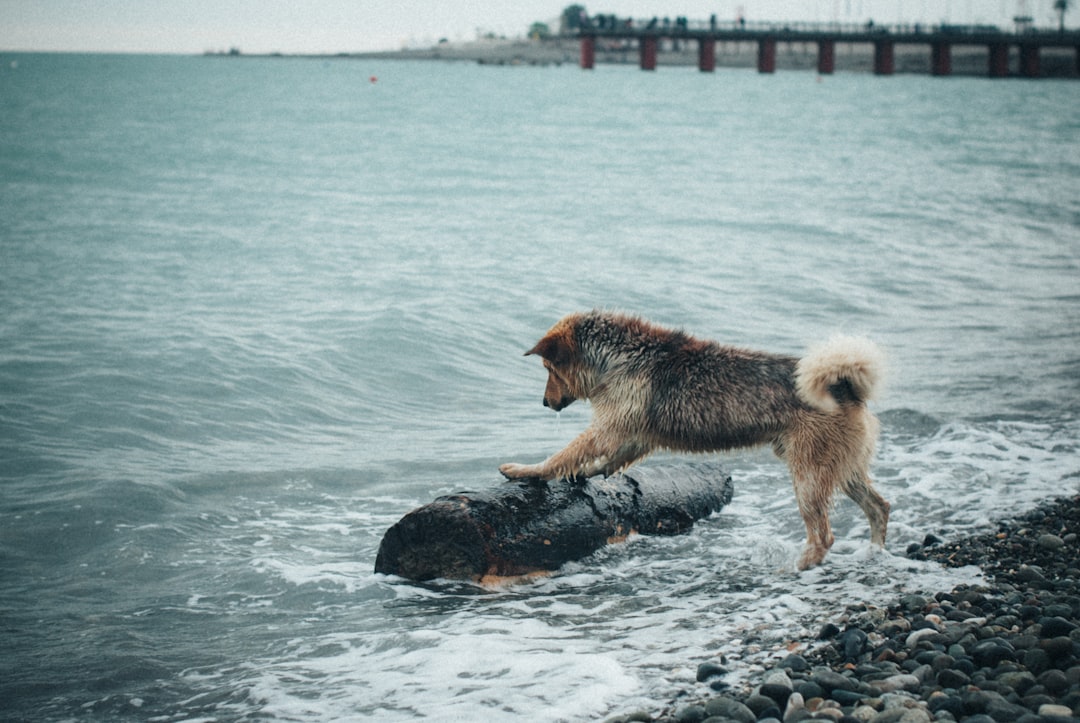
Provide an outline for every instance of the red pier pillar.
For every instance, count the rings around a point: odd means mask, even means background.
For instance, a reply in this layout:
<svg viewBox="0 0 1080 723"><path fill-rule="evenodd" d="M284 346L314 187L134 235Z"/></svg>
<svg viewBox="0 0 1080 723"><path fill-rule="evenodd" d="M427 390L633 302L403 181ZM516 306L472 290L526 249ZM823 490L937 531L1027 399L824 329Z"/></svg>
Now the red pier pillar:
<svg viewBox="0 0 1080 723"><path fill-rule="evenodd" d="M758 61L757 68L759 73L774 73L776 65L776 40L773 38L764 38L759 41L758 52Z"/></svg>
<svg viewBox="0 0 1080 723"><path fill-rule="evenodd" d="M835 42L831 40L822 40L818 42L818 51L817 72L822 75L828 75L834 73L835 63Z"/></svg>
<svg viewBox="0 0 1080 723"><path fill-rule="evenodd" d="M580 68L589 70L593 69L595 64L595 52L596 40L595 36L582 36L580 48Z"/></svg>
<svg viewBox="0 0 1080 723"><path fill-rule="evenodd" d="M714 72L715 68L715 38L707 37L702 37L699 41L698 67L701 72Z"/></svg>
<svg viewBox="0 0 1080 723"><path fill-rule="evenodd" d="M891 75L895 72L894 43L892 40L877 40L874 44L874 73L878 75Z"/></svg>
<svg viewBox="0 0 1080 723"><path fill-rule="evenodd" d="M657 61L659 38L655 35L644 35L639 38L640 66L641 70L655 70L657 66Z"/></svg>
<svg viewBox="0 0 1080 723"><path fill-rule="evenodd" d="M1008 43L1002 42L996 42L988 45L989 57L989 76L992 78L1004 78L1009 76L1009 47Z"/></svg>
<svg viewBox="0 0 1080 723"><path fill-rule="evenodd" d="M1040 74L1040 49L1038 45L1020 45L1020 73L1023 77L1030 78L1037 78Z"/></svg>
<svg viewBox="0 0 1080 723"><path fill-rule="evenodd" d="M931 71L933 76L947 76L951 74L951 45L945 41L935 41L931 47Z"/></svg>

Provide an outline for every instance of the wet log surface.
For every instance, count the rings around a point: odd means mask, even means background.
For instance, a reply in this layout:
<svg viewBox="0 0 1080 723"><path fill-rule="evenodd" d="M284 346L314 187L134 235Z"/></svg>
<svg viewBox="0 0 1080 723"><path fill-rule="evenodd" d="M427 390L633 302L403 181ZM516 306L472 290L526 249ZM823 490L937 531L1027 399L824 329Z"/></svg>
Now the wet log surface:
<svg viewBox="0 0 1080 723"><path fill-rule="evenodd" d="M467 492L441 497L407 514L383 535L374 571L420 581L441 578L488 582L500 578L554 571L567 562L585 557L607 544L624 540L629 534L670 535L688 531L695 522L719 510L732 499L732 480L717 465L701 463L636 467L607 479L550 481L520 480L503 482L481 492Z"/></svg>

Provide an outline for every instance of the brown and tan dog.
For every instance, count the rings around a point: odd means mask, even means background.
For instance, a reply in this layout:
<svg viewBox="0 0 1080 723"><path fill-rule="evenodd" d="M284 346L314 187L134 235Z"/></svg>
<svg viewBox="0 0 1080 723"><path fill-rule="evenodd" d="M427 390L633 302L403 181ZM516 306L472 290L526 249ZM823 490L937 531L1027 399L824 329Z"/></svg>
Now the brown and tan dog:
<svg viewBox="0 0 1080 723"><path fill-rule="evenodd" d="M809 539L797 565L802 570L820 563L834 542L828 515L835 492L840 489L859 505L870 523L872 543L884 545L890 506L872 487L868 469L878 434L878 420L866 407L882 375L883 359L877 347L867 339L837 336L800 359L725 346L620 314L596 311L563 317L527 354L539 355L549 373L543 404L557 412L578 399L590 399L594 409L593 423L564 449L536 465L504 464L499 469L506 477L552 479L615 474L656 449L708 452L769 443L789 467Z"/></svg>

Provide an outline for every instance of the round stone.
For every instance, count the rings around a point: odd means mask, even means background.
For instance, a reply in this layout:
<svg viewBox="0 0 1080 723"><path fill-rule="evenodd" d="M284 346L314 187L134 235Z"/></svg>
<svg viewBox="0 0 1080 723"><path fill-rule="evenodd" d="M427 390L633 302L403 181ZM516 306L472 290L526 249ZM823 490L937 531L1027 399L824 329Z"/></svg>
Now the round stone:
<svg viewBox="0 0 1080 723"><path fill-rule="evenodd" d="M1043 704L1038 709L1038 715L1044 717L1058 717L1066 719L1074 715L1072 709L1062 705L1054 704Z"/></svg>
<svg viewBox="0 0 1080 723"><path fill-rule="evenodd" d="M1061 617L1044 617L1039 620L1041 631L1041 635L1044 639L1069 636L1071 632L1077 628L1077 625Z"/></svg>
<svg viewBox="0 0 1080 723"><path fill-rule="evenodd" d="M827 691L831 691L839 689L853 691L858 688L858 683L854 680L828 669L823 669L815 671L811 676L810 680L819 685Z"/></svg>
<svg viewBox="0 0 1080 723"><path fill-rule="evenodd" d="M839 646L842 650L847 661L855 661L861 654L867 643L867 634L858 628L853 628L844 632L840 637L838 641Z"/></svg>
<svg viewBox="0 0 1080 723"><path fill-rule="evenodd" d="M745 701L745 705L759 718L765 717L764 714L766 710L775 709L780 712L775 700L766 696L759 694L751 694Z"/></svg>
<svg viewBox="0 0 1080 723"><path fill-rule="evenodd" d="M1057 696L1063 695L1069 688L1069 683L1066 676L1061 670L1051 669L1045 672L1038 677L1038 683L1044 687L1050 694Z"/></svg>
<svg viewBox="0 0 1080 723"><path fill-rule="evenodd" d="M726 675L728 671L720 665L712 662L706 662L700 664L697 669L696 678L698 682L705 682L711 678Z"/></svg>
<svg viewBox="0 0 1080 723"><path fill-rule="evenodd" d="M965 707L960 697L957 695L938 694L931 697L928 702L928 707L931 712L936 713L943 711L950 713L957 721L965 712Z"/></svg>
<svg viewBox="0 0 1080 723"><path fill-rule="evenodd" d="M786 686L778 684L766 683L761 685L760 690L760 695L767 697L774 701L778 706L783 707L787 702L792 693L792 689L790 685Z"/></svg>
<svg viewBox="0 0 1080 723"><path fill-rule="evenodd" d="M937 676L938 684L944 688L957 689L970 684L971 678L961 671L952 668L940 671Z"/></svg>
<svg viewBox="0 0 1080 723"><path fill-rule="evenodd" d="M727 718L740 723L755 723L757 716L747 705L730 698L720 697L707 701L704 711L707 717Z"/></svg>
<svg viewBox="0 0 1080 723"><path fill-rule="evenodd" d="M810 666L802 656L795 654L790 654L779 663L777 667L791 670L795 672L804 672L808 670Z"/></svg>
<svg viewBox="0 0 1080 723"><path fill-rule="evenodd" d="M1073 642L1070 637L1057 637L1041 641L1040 647L1051 660L1063 659L1072 654L1073 648Z"/></svg>
<svg viewBox="0 0 1080 723"><path fill-rule="evenodd" d="M688 705L677 710L674 717L676 723L699 723L707 718L704 707L696 705Z"/></svg>
<svg viewBox="0 0 1080 723"><path fill-rule="evenodd" d="M811 681L800 681L794 684L794 690L799 693L807 700L813 698L825 696L825 690L819 685Z"/></svg>
<svg viewBox="0 0 1080 723"><path fill-rule="evenodd" d="M1017 671L1004 673L997 677L997 682L1013 690L1022 695L1037 683L1034 675L1027 671Z"/></svg>
<svg viewBox="0 0 1080 723"><path fill-rule="evenodd" d="M1052 551L1060 549L1065 546L1064 540L1059 536L1052 534L1042 534L1038 539L1038 546L1044 549Z"/></svg>
<svg viewBox="0 0 1080 723"><path fill-rule="evenodd" d="M1004 661L1014 659L1015 653L1011 645L1001 638L991 638L978 642L970 652L977 666L993 668Z"/></svg>

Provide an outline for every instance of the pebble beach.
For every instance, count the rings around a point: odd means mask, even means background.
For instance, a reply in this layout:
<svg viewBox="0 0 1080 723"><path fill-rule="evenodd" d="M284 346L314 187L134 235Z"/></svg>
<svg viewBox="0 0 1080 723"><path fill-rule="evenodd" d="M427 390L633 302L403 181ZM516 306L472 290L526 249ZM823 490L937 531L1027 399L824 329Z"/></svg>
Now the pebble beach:
<svg viewBox="0 0 1080 723"><path fill-rule="evenodd" d="M905 550L910 559L937 561L948 567L976 565L983 570L988 584L928 593L905 594L885 608L853 603L822 627L815 640L797 641L789 647L803 652L788 654L750 686L729 686L723 660L702 662L697 668L698 689L686 693L656 716L642 711L609 718L609 723L656 720L666 723L791 722L822 719L839 723L927 723L931 721L965 721L969 723L1080 723L1080 495L1050 501L1035 510L998 523L996 529L949 543L931 535ZM702 686L714 695L701 696Z"/></svg>

